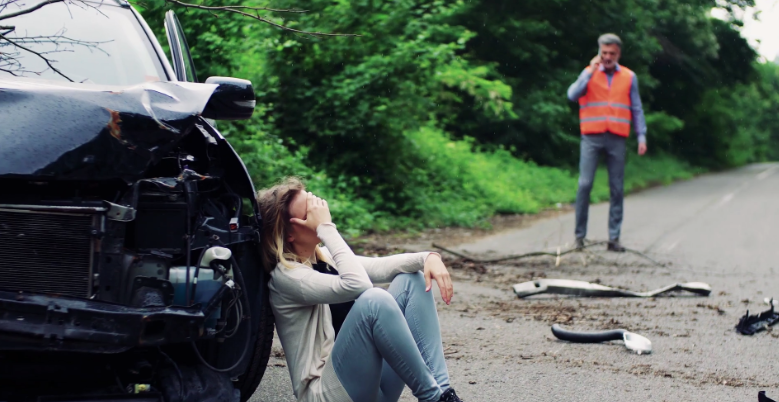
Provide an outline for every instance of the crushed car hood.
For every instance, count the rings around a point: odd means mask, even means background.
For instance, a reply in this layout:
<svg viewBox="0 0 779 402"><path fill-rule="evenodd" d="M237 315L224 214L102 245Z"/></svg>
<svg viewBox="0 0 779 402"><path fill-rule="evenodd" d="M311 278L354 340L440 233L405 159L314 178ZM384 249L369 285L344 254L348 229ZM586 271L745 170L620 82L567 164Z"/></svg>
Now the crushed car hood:
<svg viewBox="0 0 779 402"><path fill-rule="evenodd" d="M151 82L133 86L113 87L16 79L0 79L0 177L33 177L72 180L99 180L120 178L131 181L141 177L145 170L168 152L193 129L217 85L180 82Z"/></svg>

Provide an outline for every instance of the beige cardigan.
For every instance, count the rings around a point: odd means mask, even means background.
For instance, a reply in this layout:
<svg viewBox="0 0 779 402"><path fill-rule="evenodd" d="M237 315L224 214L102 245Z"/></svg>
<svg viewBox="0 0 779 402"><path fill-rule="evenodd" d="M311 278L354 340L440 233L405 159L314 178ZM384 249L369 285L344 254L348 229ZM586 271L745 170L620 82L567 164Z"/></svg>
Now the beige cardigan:
<svg viewBox="0 0 779 402"><path fill-rule="evenodd" d="M389 283L397 274L416 272L422 269L429 252L401 254L387 257L373 258L355 256L338 232L333 223L319 225L316 233L325 246L323 252L338 271L339 275L322 274L303 264L296 263L294 268L286 268L280 262L272 272L269 285L271 306L275 317L277 332L285 353L295 396L300 402L344 402L350 399L335 375L332 365L328 364L335 338L330 311L328 304L352 301L375 283Z"/></svg>

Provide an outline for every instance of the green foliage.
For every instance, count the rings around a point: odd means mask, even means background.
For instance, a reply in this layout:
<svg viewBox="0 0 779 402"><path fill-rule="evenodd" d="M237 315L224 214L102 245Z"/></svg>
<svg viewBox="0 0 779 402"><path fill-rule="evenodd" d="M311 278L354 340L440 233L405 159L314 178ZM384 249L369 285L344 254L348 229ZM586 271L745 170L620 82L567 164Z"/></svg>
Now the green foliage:
<svg viewBox="0 0 779 402"><path fill-rule="evenodd" d="M575 200L579 138L577 106L566 99L566 90L597 51L598 34L615 31L624 41L622 62L638 74L647 119L650 157L639 158L632 150L626 168L626 192L689 177L705 169L717 169L779 157L779 124L773 117L779 105L779 67L755 63L755 53L735 29L741 22L713 20L708 14L712 7L734 8L753 5L753 0L609 0L589 3L575 0L396 0L279 0L273 7L311 10L302 14L259 12L263 16L293 29L360 34L349 38L319 38L285 32L252 19L177 7L201 80L215 74L251 79L259 100L253 119L243 122L219 123L219 127L242 156L258 188L267 186L287 175L302 176L312 190L327 198L341 229L352 235L373 230L410 229L442 225L479 225L495 213L531 213ZM163 43L162 16L171 6L161 0L145 3L143 13ZM592 200L608 200L605 170L598 170ZM265 6L257 0L243 0L244 5ZM209 0L208 5L226 5L226 0ZM629 148L635 150L635 138L630 139Z"/></svg>
<svg viewBox="0 0 779 402"><path fill-rule="evenodd" d="M477 34L468 44L466 55L476 61L496 64L503 80L513 88L515 119L487 119L460 113L458 121L447 129L459 135L475 137L479 141L514 147L516 156L532 159L543 165L575 167L578 159L576 146L578 134L577 106L566 99L565 91L597 51L596 38L604 32L614 32L621 36L624 43L621 62L637 73L649 122L649 141L653 150L662 150L693 163L711 167L730 166L714 149L699 146L710 133L697 126L686 126L674 123L706 118L707 114L697 107L708 90L728 91L735 86L753 80L755 53L734 28L738 21L725 22L710 18L709 11L714 7L742 7L753 2L717 2L706 0L637 0L586 2L571 0L540 1L483 0L471 2L469 12L462 13L460 23Z"/></svg>
<svg viewBox="0 0 779 402"><path fill-rule="evenodd" d="M567 172L559 169L540 167L534 163L517 160L507 150L500 148L489 151L480 149L471 137L458 141L450 139L446 133L431 127L424 127L418 131L407 134L416 148L423 150L427 162L417 169L414 176L419 178L420 183L435 183L436 191L419 200L423 216L435 217L434 225L470 225L495 213L532 213L556 203L570 201L570 189L575 187L576 180Z"/></svg>
<svg viewBox="0 0 779 402"><path fill-rule="evenodd" d="M775 64L763 64L758 67L760 80L754 84L756 86L759 96L755 99L746 99L747 102L751 101L757 108L757 112L750 115L750 118L756 126L761 127L768 132L768 147L766 159L775 161L779 160L779 119L776 118L779 102L779 65Z"/></svg>
<svg viewBox="0 0 779 402"><path fill-rule="evenodd" d="M403 133L416 130L432 121L451 121L466 97L473 102L475 113L494 116L510 113L511 87L493 79L489 66L473 66L465 59L456 55L474 35L463 27L450 25L447 21L462 7L462 2L424 1L368 1L336 2L313 0L279 5L300 7L322 11L298 16L287 25L299 29L361 33L361 38L318 41L268 30L272 47L266 54L267 73L277 78L279 90L269 94L269 100L275 104L274 117L286 138L311 147L309 164L357 178L369 185L370 190L360 194L386 212L409 216L417 214L420 210L408 180L423 162Z"/></svg>

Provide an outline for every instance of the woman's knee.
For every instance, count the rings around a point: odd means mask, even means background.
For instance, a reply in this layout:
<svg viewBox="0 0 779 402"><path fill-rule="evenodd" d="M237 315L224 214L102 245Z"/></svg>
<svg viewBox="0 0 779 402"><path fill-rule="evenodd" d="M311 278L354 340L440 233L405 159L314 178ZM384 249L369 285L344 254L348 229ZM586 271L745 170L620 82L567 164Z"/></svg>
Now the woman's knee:
<svg viewBox="0 0 779 402"><path fill-rule="evenodd" d="M411 273L405 273L399 274L393 279L393 283L398 282L405 288L409 289L420 290L424 291L426 287L424 275L421 271Z"/></svg>
<svg viewBox="0 0 779 402"><path fill-rule="evenodd" d="M361 294L355 301L354 307L360 308L362 306L384 308L390 306L396 306L395 300L386 290L379 288L370 288Z"/></svg>

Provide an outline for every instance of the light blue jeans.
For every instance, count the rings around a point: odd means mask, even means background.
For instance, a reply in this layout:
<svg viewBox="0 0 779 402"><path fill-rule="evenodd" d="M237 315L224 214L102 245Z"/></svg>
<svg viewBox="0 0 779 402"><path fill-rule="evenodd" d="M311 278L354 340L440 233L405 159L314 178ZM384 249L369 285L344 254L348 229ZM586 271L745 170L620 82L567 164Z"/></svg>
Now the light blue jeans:
<svg viewBox="0 0 779 402"><path fill-rule="evenodd" d="M397 274L387 291L377 288L369 289L358 297L346 318L335 342L331 357L337 377L354 402L398 402L405 385L409 386L414 396L421 402L437 402L443 392L449 389L449 376L444 356L439 323L432 292L425 292L425 283L423 273Z"/></svg>

